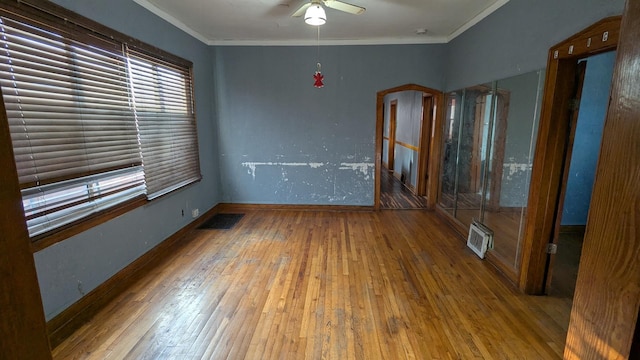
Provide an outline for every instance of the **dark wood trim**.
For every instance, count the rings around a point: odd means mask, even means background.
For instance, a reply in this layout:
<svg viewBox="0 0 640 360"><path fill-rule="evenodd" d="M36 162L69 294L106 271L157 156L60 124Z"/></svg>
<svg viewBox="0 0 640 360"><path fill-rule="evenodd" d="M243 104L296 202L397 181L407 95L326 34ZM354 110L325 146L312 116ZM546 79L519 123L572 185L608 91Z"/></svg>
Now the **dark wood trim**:
<svg viewBox="0 0 640 360"><path fill-rule="evenodd" d="M590 55L605 52L616 48L618 40L620 17L611 17L603 20L551 48L548 55L548 62L545 80L544 93L529 192L526 223L521 256L521 267L519 283L520 289L529 294L542 294L544 290L545 274L547 263L546 247L552 236L560 187L562 169L569 129L570 103L575 81L575 69L578 59ZM608 31L607 41L603 41L604 31Z"/></svg>
<svg viewBox="0 0 640 360"><path fill-rule="evenodd" d="M375 131L376 135L375 140L375 156L374 163L375 161L374 176L374 210L380 210L381 176L382 161L383 139L382 139L384 131L383 127L384 125L384 94L379 91L376 95L376 124ZM393 169L389 169L387 164L387 169L391 170Z"/></svg>
<svg viewBox="0 0 640 360"><path fill-rule="evenodd" d="M560 232L562 216L568 181L571 159L573 152L573 147L577 126L579 111L578 107L574 105L571 110L569 125L570 127L565 149L559 193L555 217L555 222L551 242L557 245ZM572 101L575 105L580 101L582 94L584 79L586 72L587 62L579 62L576 68L575 81L575 86L573 92ZM547 271L545 283L545 293L548 294L551 289L556 256L550 253L548 260Z"/></svg>
<svg viewBox="0 0 640 360"><path fill-rule="evenodd" d="M601 149L596 171L592 196L564 354L564 359L617 359L638 358L638 354L631 353L640 305L640 185L640 89L640 41L640 0L628 0L621 23L619 43L612 82L609 106L604 126Z"/></svg>
<svg viewBox="0 0 640 360"><path fill-rule="evenodd" d="M428 178L427 190L426 194L427 198L427 209L435 209L438 199L439 189L442 146L443 130L445 122L446 113L445 98L444 94L440 93L434 96L434 109L431 132L431 137L429 153L427 174Z"/></svg>
<svg viewBox="0 0 640 360"><path fill-rule="evenodd" d="M254 210L272 210L295 211L373 211L374 207L368 206L334 205L303 205L281 204L249 204L227 203L222 203L217 206L219 212L245 211Z"/></svg>
<svg viewBox="0 0 640 360"><path fill-rule="evenodd" d="M45 319L34 261L29 244L29 237L24 215L18 178L4 102L0 93L0 169L0 208L3 212L0 216L0 272L0 310L2 314L0 322L0 357L8 359L52 359L47 334Z"/></svg>
<svg viewBox="0 0 640 360"><path fill-rule="evenodd" d="M425 196L427 192L428 179L428 160L430 153L430 141L433 124L434 97L430 94L423 93L422 102L422 117L420 127L420 135L418 149L418 161L416 191L416 195L421 196Z"/></svg>
<svg viewBox="0 0 640 360"><path fill-rule="evenodd" d="M394 170L395 168L395 147L396 143L397 117L397 100L391 100L389 108L390 108L389 117L389 138L387 152L387 162L389 169Z"/></svg>
<svg viewBox="0 0 640 360"><path fill-rule="evenodd" d="M440 148L439 150L441 135L438 131L433 131L442 127L444 115L443 106L444 97L442 92L434 89L414 84L407 84L377 92L376 97L376 138L375 143L376 149L375 168L374 191L374 210L380 210L380 193L381 189L380 174L382 166L382 148L383 136L384 114L384 97L389 94L402 91L420 91L433 96L436 108L431 135L427 174L428 172L427 199L427 209L434 209L437 199L439 162Z"/></svg>
<svg viewBox="0 0 640 360"><path fill-rule="evenodd" d="M87 322L108 303L128 288L136 281L156 267L177 249L184 245L183 238L213 215L220 212L220 205L214 207L157 245L124 268L52 319L47 324L50 342L54 348L71 334Z"/></svg>

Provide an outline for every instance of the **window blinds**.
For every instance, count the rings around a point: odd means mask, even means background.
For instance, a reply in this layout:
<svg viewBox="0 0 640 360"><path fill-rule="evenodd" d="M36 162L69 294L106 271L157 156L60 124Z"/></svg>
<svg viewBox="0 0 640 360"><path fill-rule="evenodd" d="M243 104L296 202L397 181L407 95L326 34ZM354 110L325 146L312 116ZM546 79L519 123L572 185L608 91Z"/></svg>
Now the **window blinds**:
<svg viewBox="0 0 640 360"><path fill-rule="evenodd" d="M149 200L200 179L196 126L193 108L190 64L178 64L139 50L128 50L125 44L58 20L48 20L46 15L35 20L0 10L0 85L10 129L27 224L32 237L77 221L121 203L146 194Z"/></svg>
<svg viewBox="0 0 640 360"><path fill-rule="evenodd" d="M149 199L155 198L175 189L201 179L199 164L195 116L193 110L192 89L190 69L177 66L134 50L129 50L128 54L130 69L134 107L139 129L143 162Z"/></svg>
<svg viewBox="0 0 640 360"><path fill-rule="evenodd" d="M15 156L21 187L25 188L137 165L141 162L135 122L129 100L126 65L121 54L59 37L52 33L4 18L0 18L0 27L2 49L0 57L1 86L11 132Z"/></svg>

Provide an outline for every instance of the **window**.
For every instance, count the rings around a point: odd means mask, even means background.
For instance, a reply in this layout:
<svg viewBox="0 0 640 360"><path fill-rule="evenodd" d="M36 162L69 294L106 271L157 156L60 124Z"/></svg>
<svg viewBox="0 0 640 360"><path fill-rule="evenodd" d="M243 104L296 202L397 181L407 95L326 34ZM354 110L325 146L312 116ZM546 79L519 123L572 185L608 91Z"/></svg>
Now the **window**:
<svg viewBox="0 0 640 360"><path fill-rule="evenodd" d="M195 117L192 98L191 64L143 44L123 42L111 34L100 35L93 29L60 20L54 13L67 12L62 17L91 22L54 5L43 5L41 1L34 1L42 7L55 10L45 12L24 4L0 5L0 84L10 130L28 229L33 238L138 198L152 199L199 180L200 174Z"/></svg>
<svg viewBox="0 0 640 360"><path fill-rule="evenodd" d="M191 165L198 157L195 126L189 126L193 122L190 75L188 69L180 68L132 49L128 53L134 108L139 130L144 168L147 175L147 192L150 199L164 194L174 189L198 180L200 176L199 169Z"/></svg>

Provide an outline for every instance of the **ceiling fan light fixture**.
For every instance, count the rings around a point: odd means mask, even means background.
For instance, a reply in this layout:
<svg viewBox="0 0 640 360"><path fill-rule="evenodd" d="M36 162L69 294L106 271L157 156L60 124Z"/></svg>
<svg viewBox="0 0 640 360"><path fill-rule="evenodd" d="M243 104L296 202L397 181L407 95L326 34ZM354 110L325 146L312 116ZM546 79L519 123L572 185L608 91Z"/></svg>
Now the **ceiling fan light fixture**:
<svg viewBox="0 0 640 360"><path fill-rule="evenodd" d="M318 26L322 25L326 23L326 15L325 11L321 5L317 4L313 4L309 6L305 13L304 18L305 23L310 24L308 25Z"/></svg>

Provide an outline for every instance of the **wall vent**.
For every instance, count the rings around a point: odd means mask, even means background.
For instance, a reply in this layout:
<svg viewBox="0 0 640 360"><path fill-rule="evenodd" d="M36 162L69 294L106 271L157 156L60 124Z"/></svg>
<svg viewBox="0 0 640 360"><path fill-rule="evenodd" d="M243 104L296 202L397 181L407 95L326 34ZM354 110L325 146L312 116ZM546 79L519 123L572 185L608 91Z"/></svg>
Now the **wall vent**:
<svg viewBox="0 0 640 360"><path fill-rule="evenodd" d="M474 221L470 226L469 234L467 242L467 246L472 250L482 259L484 259L485 253L489 247L492 243L493 237L493 231L488 228L484 225L480 223Z"/></svg>

